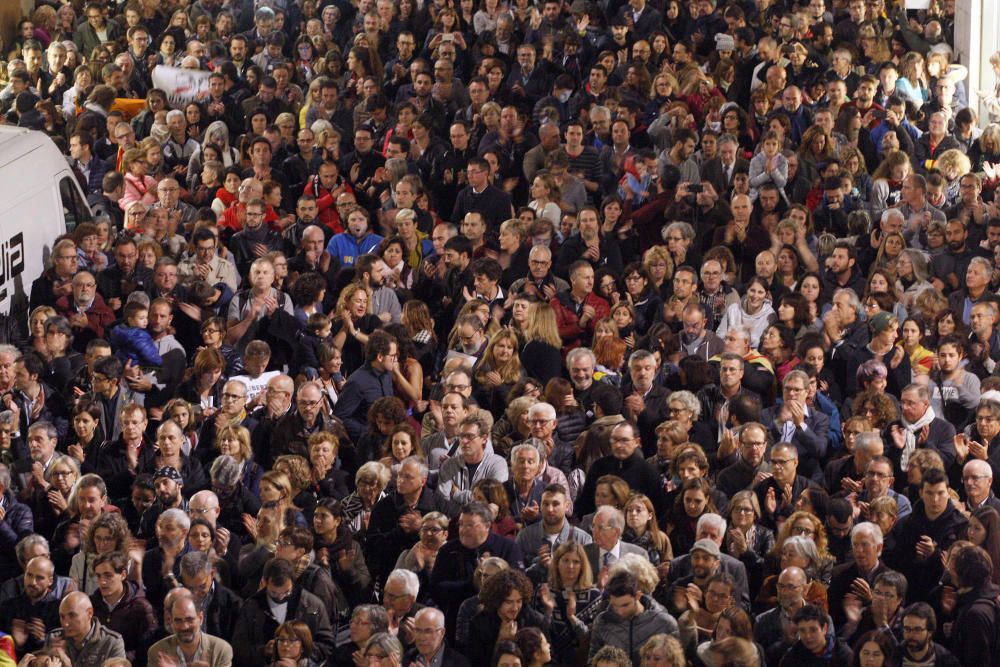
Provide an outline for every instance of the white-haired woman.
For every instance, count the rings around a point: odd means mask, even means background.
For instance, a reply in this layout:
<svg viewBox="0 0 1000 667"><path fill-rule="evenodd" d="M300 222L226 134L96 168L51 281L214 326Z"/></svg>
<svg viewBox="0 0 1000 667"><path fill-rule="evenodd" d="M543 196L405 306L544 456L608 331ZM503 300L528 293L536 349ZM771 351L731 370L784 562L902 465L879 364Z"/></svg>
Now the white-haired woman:
<svg viewBox="0 0 1000 667"><path fill-rule="evenodd" d="M211 144L220 149L220 155L224 167L239 166L240 162L238 150L230 145L229 131L227 125L222 120L215 120L207 127L201 145L190 158L187 170L187 185L189 190L195 190L198 185L204 161L202 154L206 146Z"/></svg>

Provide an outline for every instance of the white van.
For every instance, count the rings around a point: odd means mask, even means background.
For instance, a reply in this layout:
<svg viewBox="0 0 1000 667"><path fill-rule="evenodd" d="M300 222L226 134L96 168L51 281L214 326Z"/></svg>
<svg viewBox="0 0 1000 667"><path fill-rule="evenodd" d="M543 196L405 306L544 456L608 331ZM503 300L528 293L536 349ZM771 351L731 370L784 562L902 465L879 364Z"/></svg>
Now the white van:
<svg viewBox="0 0 1000 667"><path fill-rule="evenodd" d="M0 126L0 313L25 315L32 283L49 264L53 244L60 235L72 230L78 223L91 220L92 216L86 198L64 156L45 133L12 126Z"/></svg>

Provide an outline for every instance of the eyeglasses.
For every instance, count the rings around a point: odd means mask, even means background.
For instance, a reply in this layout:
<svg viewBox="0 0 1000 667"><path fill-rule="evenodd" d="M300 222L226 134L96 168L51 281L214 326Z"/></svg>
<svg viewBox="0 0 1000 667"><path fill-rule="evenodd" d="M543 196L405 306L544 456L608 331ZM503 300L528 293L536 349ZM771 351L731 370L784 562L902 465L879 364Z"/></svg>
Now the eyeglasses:
<svg viewBox="0 0 1000 667"><path fill-rule="evenodd" d="M871 479L875 479L879 480L888 479L892 475L875 471L869 471L865 473L865 477Z"/></svg>
<svg viewBox="0 0 1000 667"><path fill-rule="evenodd" d="M299 406L306 407L314 407L320 404L321 400L311 400L299 398L297 402Z"/></svg>
<svg viewBox="0 0 1000 667"><path fill-rule="evenodd" d="M290 645L297 644L301 643L301 639L297 637L291 638L278 638L275 643L286 645Z"/></svg>
<svg viewBox="0 0 1000 667"><path fill-rule="evenodd" d="M459 440L464 442L476 440L481 438L482 436L479 434L466 433L459 434Z"/></svg>
<svg viewBox="0 0 1000 667"><path fill-rule="evenodd" d="M796 461L798 460L793 458L785 459L776 459L772 458L770 461L772 465L784 466Z"/></svg>

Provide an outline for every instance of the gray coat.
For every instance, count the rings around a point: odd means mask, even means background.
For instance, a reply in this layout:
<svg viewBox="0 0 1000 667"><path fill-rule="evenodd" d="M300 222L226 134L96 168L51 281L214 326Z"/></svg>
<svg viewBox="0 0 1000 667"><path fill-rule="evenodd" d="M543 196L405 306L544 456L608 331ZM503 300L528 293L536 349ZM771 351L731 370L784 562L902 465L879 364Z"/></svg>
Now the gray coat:
<svg viewBox="0 0 1000 667"><path fill-rule="evenodd" d="M65 650L73 665L81 667L96 666L102 665L107 660L111 658L126 658L124 643L122 636L113 630L104 626L94 618L92 629L92 633L81 648L77 648L73 641L66 639L65 644Z"/></svg>
<svg viewBox="0 0 1000 667"><path fill-rule="evenodd" d="M476 469L475 474L470 476L468 468L463 458L459 455L450 458L441 464L437 490L445 497L461 504L469 502L472 498L472 488L475 483L483 479L493 479L502 483L508 480L509 470L506 460L488 450Z"/></svg>
<svg viewBox="0 0 1000 667"><path fill-rule="evenodd" d="M526 526L520 531L515 540L520 547L528 565L528 574L536 581L545 580L549 571L539 563L537 555L540 548L548 542L544 530L543 521L537 521ZM572 540L580 544L587 545L592 542L592 536L580 528L573 526L567 518L552 547L553 554L557 546Z"/></svg>
<svg viewBox="0 0 1000 667"><path fill-rule="evenodd" d="M664 633L677 636L679 628L675 619L667 611L653 608L647 596L643 596L643 611L630 619L623 619L610 608L598 615L592 628L589 658L588 663L602 646L608 645L620 648L628 653L634 665L642 663L638 652L648 639L654 635Z"/></svg>

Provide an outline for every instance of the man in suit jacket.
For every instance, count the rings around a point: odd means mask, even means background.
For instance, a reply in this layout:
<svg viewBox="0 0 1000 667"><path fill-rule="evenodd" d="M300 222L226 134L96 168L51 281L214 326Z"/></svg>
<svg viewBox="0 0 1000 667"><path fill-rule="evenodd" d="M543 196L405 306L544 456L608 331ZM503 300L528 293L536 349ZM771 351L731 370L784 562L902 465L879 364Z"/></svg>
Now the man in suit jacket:
<svg viewBox="0 0 1000 667"><path fill-rule="evenodd" d="M635 39L647 39L652 32L662 27L662 16L660 12L647 4L646 0L629 0L628 6L621 9L617 17L624 18L632 30L632 34Z"/></svg>
<svg viewBox="0 0 1000 667"><path fill-rule="evenodd" d="M635 554L648 559L646 549L621 541L621 536L625 527L625 518L621 511L611 506L601 506L596 513L592 525L593 543L583 546L592 570L596 578L601 569L609 567L626 554Z"/></svg>
<svg viewBox="0 0 1000 667"><path fill-rule="evenodd" d="M734 176L737 172L749 171L749 162L744 158L738 156L739 145L737 138L729 134L723 134L718 141L718 156L706 162L702 167L702 179L711 182L717 193L722 196L731 189Z"/></svg>
<svg viewBox="0 0 1000 667"><path fill-rule="evenodd" d="M801 371L791 371L782 382L783 400L771 408L766 409L762 415L762 421L769 426L774 442L790 442L795 445L800 460L799 471L802 475L818 483L822 483L823 478L821 466L826 457L828 445L829 417L818 410L809 408L806 404L809 385L807 375Z"/></svg>
<svg viewBox="0 0 1000 667"><path fill-rule="evenodd" d="M748 580L745 566L741 561L722 552L720 558L719 572L723 572L731 576L735 583L733 595L740 607L748 611L750 610L750 601ZM721 547L727 531L727 521L718 514L706 513L701 516L696 525L696 540L710 539ZM668 582L672 585L680 579L690 576L693 571L689 553L672 560L669 567Z"/></svg>
<svg viewBox="0 0 1000 667"><path fill-rule="evenodd" d="M853 593L866 587L870 590L874 589L876 578L881 574L892 570L881 560L883 545L883 534L878 525L870 522L864 522L856 525L851 533L851 551L854 559L834 567L828 594L828 599L839 602L830 606L830 614L838 628L846 621L843 605L838 603L849 593Z"/></svg>
<svg viewBox="0 0 1000 667"><path fill-rule="evenodd" d="M445 639L445 617L441 611L432 607L425 607L416 613L414 617L414 649L407 653L404 664L415 664L436 665L440 667L469 667L469 661L461 654L449 647Z"/></svg>

